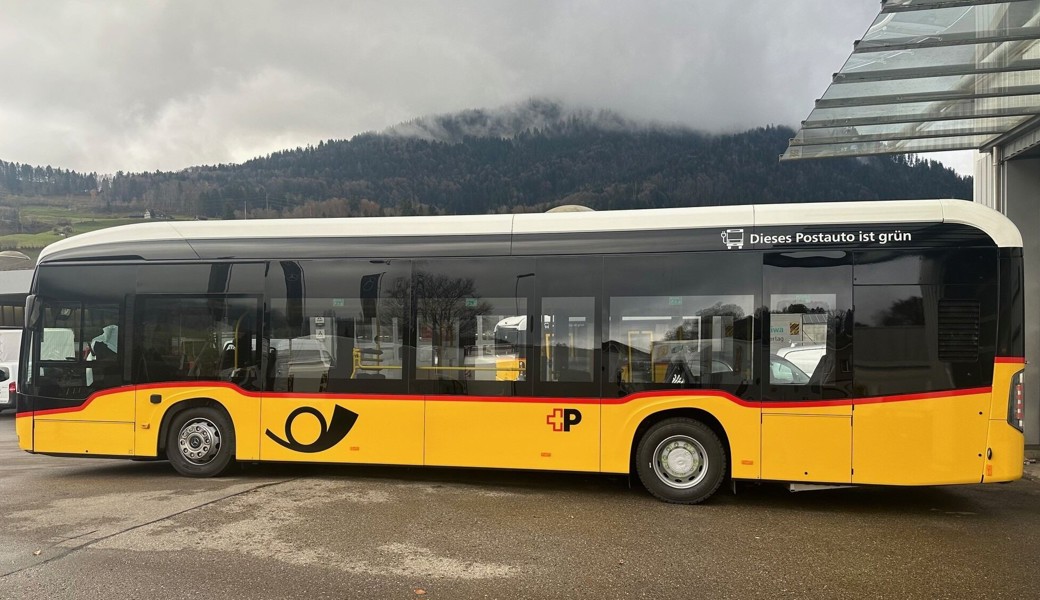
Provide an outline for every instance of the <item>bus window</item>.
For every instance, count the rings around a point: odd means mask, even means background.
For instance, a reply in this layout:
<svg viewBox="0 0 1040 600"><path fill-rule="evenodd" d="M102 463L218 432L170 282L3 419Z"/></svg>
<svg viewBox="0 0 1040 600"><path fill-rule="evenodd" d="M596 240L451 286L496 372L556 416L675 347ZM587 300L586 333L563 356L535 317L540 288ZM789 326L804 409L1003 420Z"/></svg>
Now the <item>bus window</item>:
<svg viewBox="0 0 1040 600"><path fill-rule="evenodd" d="M272 267L267 282L271 320L269 328L268 389L278 392L335 393L368 391L389 393L404 391L404 362L410 347L406 342L408 327L408 309L411 299L410 276L411 264L407 261L376 261L309 260L305 261L283 261Z"/></svg>
<svg viewBox="0 0 1040 600"><path fill-rule="evenodd" d="M416 292L416 344L415 375L420 390L426 393L481 395L504 395L526 393L531 389L528 374L528 349L531 344L532 329L540 332L540 326L532 327L528 308L535 277L532 259L510 259L478 260L431 260L417 263L414 276Z"/></svg>
<svg viewBox="0 0 1040 600"><path fill-rule="evenodd" d="M58 303L44 306L42 317L42 331L40 335L40 354L41 368L39 382L42 395L59 398L75 398L84 397L94 390L121 385L124 381L119 354L119 333L120 307L116 305L95 305L75 303Z"/></svg>
<svg viewBox="0 0 1040 600"><path fill-rule="evenodd" d="M850 253L841 251L793 252L766 256L764 268L765 297L768 313L765 317L768 336L767 355L768 385L762 399L796 401L847 398L851 394L852 374L852 266Z"/></svg>
<svg viewBox="0 0 1040 600"><path fill-rule="evenodd" d="M175 381L215 380L232 382L247 390L259 389L259 353L257 318L258 299L242 297L157 297L144 295L139 297L134 350L136 380L141 383Z"/></svg>
<svg viewBox="0 0 1040 600"><path fill-rule="evenodd" d="M712 387L728 384L740 385L751 379L751 325L753 310L753 296L676 296L610 297L610 351L617 357L612 378L630 391L674 387Z"/></svg>
<svg viewBox="0 0 1040 600"><path fill-rule="evenodd" d="M542 375L542 381L563 382L592 382L594 373L595 323L594 314L595 302L593 297L569 297L565 298L542 298L543 323L541 337L540 371Z"/></svg>
<svg viewBox="0 0 1040 600"><path fill-rule="evenodd" d="M465 381L522 381L526 376L527 319L525 298L482 298L478 296L463 295L455 297L420 297L419 302L417 364L417 379Z"/></svg>

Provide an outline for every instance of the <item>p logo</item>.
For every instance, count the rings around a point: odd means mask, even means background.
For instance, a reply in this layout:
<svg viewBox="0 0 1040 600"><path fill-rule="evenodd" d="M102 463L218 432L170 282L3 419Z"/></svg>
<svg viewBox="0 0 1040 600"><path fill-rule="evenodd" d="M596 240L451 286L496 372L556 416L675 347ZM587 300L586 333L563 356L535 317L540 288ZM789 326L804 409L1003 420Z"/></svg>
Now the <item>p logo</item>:
<svg viewBox="0 0 1040 600"><path fill-rule="evenodd" d="M554 432L569 432L572 427L577 425L581 422L582 418L581 412L577 409L563 408L556 408L546 417L546 423L551 426Z"/></svg>

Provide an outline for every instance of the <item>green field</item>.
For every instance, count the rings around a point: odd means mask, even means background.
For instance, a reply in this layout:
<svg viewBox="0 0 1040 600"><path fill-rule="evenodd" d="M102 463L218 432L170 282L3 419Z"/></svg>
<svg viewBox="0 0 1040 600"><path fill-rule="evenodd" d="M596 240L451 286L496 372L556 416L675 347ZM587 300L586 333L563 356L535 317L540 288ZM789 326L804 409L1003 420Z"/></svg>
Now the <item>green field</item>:
<svg viewBox="0 0 1040 600"><path fill-rule="evenodd" d="M13 233L11 226L4 228L9 233L0 233L0 250L18 250L35 259L43 248L52 243L77 234L131 223L148 222L142 218L134 218L125 213L121 214L100 214L85 207L70 206L67 202L59 204L52 201L43 200L41 204L23 202L5 202L4 205L17 207L19 220L23 225L22 229L34 232Z"/></svg>

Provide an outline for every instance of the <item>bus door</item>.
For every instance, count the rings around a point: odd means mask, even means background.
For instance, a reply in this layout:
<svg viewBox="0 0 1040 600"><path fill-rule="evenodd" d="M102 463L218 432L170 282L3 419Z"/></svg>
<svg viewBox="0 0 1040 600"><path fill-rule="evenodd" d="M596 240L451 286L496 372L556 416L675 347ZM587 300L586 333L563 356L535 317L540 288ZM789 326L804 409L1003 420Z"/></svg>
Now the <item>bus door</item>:
<svg viewBox="0 0 1040 600"><path fill-rule="evenodd" d="M259 339L260 299L254 296L202 295L195 296L142 294L136 298L133 354L139 424L138 437L142 447L154 446L158 442L170 442L154 438L165 414L179 403L203 399L219 403L232 419L236 432L236 456L240 459L257 459L256 436L248 433L258 429L261 377L261 350Z"/></svg>
<svg viewBox="0 0 1040 600"><path fill-rule="evenodd" d="M545 402L542 407L543 421L531 437L540 441L538 459L545 468L591 471L601 470L601 406L600 379L602 356L596 316L602 313L597 294L599 269L588 267L589 259L539 259L539 274L547 276L538 281L539 307L535 314L541 315L533 328L532 351L538 355L530 360L535 396ZM598 267L598 260L590 259ZM576 275L579 269L584 275Z"/></svg>
<svg viewBox="0 0 1040 600"><path fill-rule="evenodd" d="M43 300L40 321L31 330L37 362L28 367L29 379L27 387L34 399L33 451L43 453L86 453L104 456L133 456L135 407L132 388L124 387L124 369L125 353L121 351L123 301L51 301Z"/></svg>
<svg viewBox="0 0 1040 600"><path fill-rule="evenodd" d="M409 376L405 368L413 350L410 344L411 261L401 260L313 259L272 262L265 282L268 306L265 330L266 365L259 441L261 460L422 465L423 454L424 405L421 396L408 394Z"/></svg>
<svg viewBox="0 0 1040 600"><path fill-rule="evenodd" d="M761 367L765 374L762 398L762 479L796 482L845 483L851 482L852 456L852 358L851 329L852 263L850 254L842 251L767 253L764 268L764 297L768 303L763 326L767 328Z"/></svg>
<svg viewBox="0 0 1040 600"><path fill-rule="evenodd" d="M542 263L529 258L499 258L474 260L433 260L416 263L417 341L415 370L417 383L426 400L425 465L565 470L598 470L598 399L585 398L592 406L576 403L562 388L554 398L535 393L535 380L551 376L538 370L548 367L559 384L591 385L590 345L582 341L580 350L563 349L548 363L545 343L567 345L570 332L584 340L592 334L590 312L593 305L588 297L546 305L539 312L534 298L537 282L556 278L543 276Z"/></svg>

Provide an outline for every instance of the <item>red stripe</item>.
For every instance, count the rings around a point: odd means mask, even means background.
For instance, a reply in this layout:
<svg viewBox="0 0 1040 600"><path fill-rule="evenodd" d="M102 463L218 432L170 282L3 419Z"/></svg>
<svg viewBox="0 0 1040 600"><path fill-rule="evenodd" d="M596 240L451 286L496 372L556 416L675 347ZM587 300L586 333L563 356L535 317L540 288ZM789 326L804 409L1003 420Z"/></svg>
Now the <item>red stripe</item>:
<svg viewBox="0 0 1040 600"><path fill-rule="evenodd" d="M1024 364L1026 361L1024 357L997 357L993 360L998 364L1005 363L1020 364Z"/></svg>
<svg viewBox="0 0 1040 600"><path fill-rule="evenodd" d="M708 397L722 399L747 408L763 409L829 407L924 400L992 393L992 387L984 387L923 393L832 400L775 402L769 401L748 401L719 390L660 390L641 392L617 398L567 397L418 395L363 394L275 393L264 394L243 390L227 382L173 382L166 384L148 384L137 386L138 391L175 388L208 387L226 388L246 397L270 399L298 400L302 399L354 401L373 400L448 402L466 402L577 405L621 405L649 398L663 398ZM15 416L42 416L83 411L96 399L117 393L124 393L133 390L133 386L123 386L91 394L83 404L75 407L51 409L20 413Z"/></svg>

